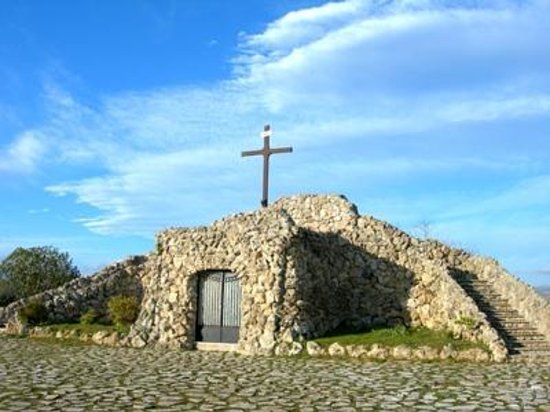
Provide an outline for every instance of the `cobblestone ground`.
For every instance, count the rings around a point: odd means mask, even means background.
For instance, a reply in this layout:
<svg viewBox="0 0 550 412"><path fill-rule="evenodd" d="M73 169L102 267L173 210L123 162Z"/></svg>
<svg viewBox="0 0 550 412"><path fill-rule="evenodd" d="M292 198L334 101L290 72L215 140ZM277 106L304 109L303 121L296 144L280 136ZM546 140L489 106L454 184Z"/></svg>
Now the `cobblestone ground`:
<svg viewBox="0 0 550 412"><path fill-rule="evenodd" d="M50 410L75 411L96 410L115 411L151 409L168 411L197 410L335 411L372 410L476 411L515 410L550 411L550 366L517 364L493 365L415 363L405 362L372 363L335 360L245 357L233 354L173 351L154 349L145 350L86 346L70 346L29 340L0 337L0 411Z"/></svg>

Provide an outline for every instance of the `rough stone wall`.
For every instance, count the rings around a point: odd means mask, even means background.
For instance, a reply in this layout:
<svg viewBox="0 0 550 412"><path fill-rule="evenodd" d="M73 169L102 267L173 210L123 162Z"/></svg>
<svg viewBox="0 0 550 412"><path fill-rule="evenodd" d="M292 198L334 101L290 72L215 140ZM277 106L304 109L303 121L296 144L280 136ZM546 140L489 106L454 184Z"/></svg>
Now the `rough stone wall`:
<svg viewBox="0 0 550 412"><path fill-rule="evenodd" d="M471 340L480 340L488 345L496 358L501 359L506 353L505 345L474 302L454 280L447 267L459 264L465 252L451 249L440 250L427 243L414 238L386 223L367 216L360 216L355 206L351 204L342 196L323 196L307 195L284 198L274 204L277 209L287 211L296 223L313 231L333 234L336 241L328 242L317 249L326 251L316 254L325 256L324 261L312 265L319 271L325 273L319 279L333 279L323 288L317 287L311 297L314 306L334 308L334 301L348 302L335 307L329 314L342 314L340 321L348 321L352 327L402 323L408 325L450 330L457 336ZM319 336L338 323L337 316L327 316L326 311L313 316L303 311L301 316L315 322L316 327L306 327L307 335ZM322 299L319 290L330 291L334 289L338 291ZM470 319L475 323L475 327L462 323L462 319ZM331 256L331 251L335 251L341 245L348 245ZM306 271L305 284L312 283ZM342 288L335 288L334 282L346 285ZM299 244L307 245L312 242L300 240ZM305 262L314 262L315 258L308 257ZM328 320L321 321L326 315Z"/></svg>
<svg viewBox="0 0 550 412"><path fill-rule="evenodd" d="M160 233L157 238L157 253L151 257L143 276L144 296L141 313L130 333L127 343L133 346L156 344L190 348L194 345L197 304L197 278L200 273L211 270L228 270L236 274L242 284L242 322L240 331L239 350L249 353L272 353L293 341L320 336L338 327L353 328L390 324L403 324L450 330L463 338L482 341L489 345L496 357L502 357L506 350L503 343L474 303L450 276L446 265L428 256L433 251L423 243L387 224L368 217L359 216L355 207L341 196L306 196L283 198L268 208L251 213L232 216L216 222L212 226L192 229L173 229ZM463 318L469 318L477 324L473 329L459 322Z"/></svg>
<svg viewBox="0 0 550 412"><path fill-rule="evenodd" d="M393 324L408 324L410 320L406 307L406 303L411 285L412 274L403 267L368 253L352 244L346 238L334 233L318 233L305 229L300 229L299 233L294 237L288 250L287 261L295 278L286 278L290 283L286 286L285 301L284 322L294 321L291 331L293 338L303 337L308 338L317 337L337 328L348 329L362 328L374 325ZM396 288L389 289L386 275L392 276ZM386 272L380 272L373 268L386 267Z"/></svg>
<svg viewBox="0 0 550 412"><path fill-rule="evenodd" d="M353 227L359 216L356 206L348 201L343 195L328 195L324 196L314 195L294 195L296 196L284 197L272 204L269 208L289 214L297 226L314 232L325 233L337 233L348 230L350 226Z"/></svg>
<svg viewBox="0 0 550 412"><path fill-rule="evenodd" d="M133 346L143 346L147 344L156 344L187 348L191 348L194 343L197 306L197 278L201 272L213 270L228 270L237 275L242 287L242 311L239 347L245 353L271 353L276 343L280 325L279 309L282 303L287 269L284 250L297 229L288 215L269 209L250 214L233 216L215 223L210 227L191 229L173 229L160 233L157 238L157 254L144 277L145 292L140 315L129 334L129 343Z"/></svg>
<svg viewBox="0 0 550 412"><path fill-rule="evenodd" d="M31 299L37 299L43 303L47 309L49 317L48 321L54 323L78 321L81 315L93 307L100 315L106 315L106 303L110 297L120 295L136 296L140 301L143 293L140 277L147 258L140 256L134 256L124 261L116 263L105 268L93 276L77 278L57 288L36 295ZM0 308L0 323L5 323L16 329L20 326L17 319L17 313L31 298L26 298L12 303L4 308Z"/></svg>

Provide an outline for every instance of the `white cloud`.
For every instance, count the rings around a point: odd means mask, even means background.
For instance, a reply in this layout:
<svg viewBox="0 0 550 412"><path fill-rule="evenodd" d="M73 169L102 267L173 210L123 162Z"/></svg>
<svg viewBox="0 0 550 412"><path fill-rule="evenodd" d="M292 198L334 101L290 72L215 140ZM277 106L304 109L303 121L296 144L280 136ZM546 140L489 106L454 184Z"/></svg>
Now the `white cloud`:
<svg viewBox="0 0 550 412"><path fill-rule="evenodd" d="M42 208L40 209L31 209L27 211L27 213L33 215L49 213L50 211L50 209L48 208Z"/></svg>
<svg viewBox="0 0 550 412"><path fill-rule="evenodd" d="M550 175L540 175L533 177L525 178L514 185L503 190L498 191L492 194L487 194L473 202L458 204L439 215L439 219L443 221L453 221L475 217L491 217L506 220L510 218L515 219L519 222L523 223L523 219L517 216L528 213L533 209L542 208L545 210L550 210ZM548 237L546 228L544 230Z"/></svg>
<svg viewBox="0 0 550 412"><path fill-rule="evenodd" d="M363 2L352 0L353 1L333 2L317 7L290 12L281 18L268 25L267 29L263 33L247 36L245 36L245 41L248 48L260 48L270 51L276 55L281 55L283 51L273 52L281 49L288 52L295 48L311 42L323 36L329 30L333 30L348 24L350 20L356 19L358 14L364 6Z"/></svg>
<svg viewBox="0 0 550 412"><path fill-rule="evenodd" d="M493 99L488 98L483 100L464 101L445 107L437 112L438 117L445 121L450 122L490 121L505 118L518 118L537 115L550 115L550 94L548 95L535 95L504 99L497 97Z"/></svg>
<svg viewBox="0 0 550 412"><path fill-rule="evenodd" d="M16 139L3 150L0 150L0 172L17 173L21 173L28 174L34 171L38 163L46 152L47 148L47 144L40 132L34 131L27 131L14 138Z"/></svg>
<svg viewBox="0 0 550 412"><path fill-rule="evenodd" d="M289 190L315 185L321 175L336 186L347 186L353 177L360 181L351 188L360 192L363 181L376 182L396 176L422 175L467 169L508 171L523 165L531 159L509 162L515 155L491 159L489 147L469 157L449 154L443 138L432 132L461 124L490 123L535 117L547 118L550 113L550 58L541 39L550 37L548 2L462 2L460 6L450 1L373 1L350 0L292 12L269 24L263 32L242 36L241 53L235 59L235 77L210 87L164 88L103 96L96 105L85 104L52 83L45 87L49 121L37 130L27 132L11 145L22 147L21 171L33 171L46 153L71 167L94 166L94 173L72 181L55 183L46 188L51 194L75 196L77 202L95 207L99 214L86 214L78 220L95 233L149 233L166 225L204 223L220 214L242 208L246 198L255 198L258 182L256 161L239 161L238 152L261 145L256 135L264 122L275 123L275 144L294 144L297 163L286 171ZM442 148L436 160L412 149L406 156L389 152L375 161L316 157L315 150L321 148L328 153L344 147L349 156L374 141L419 134ZM6 156L0 158L0 170L11 168L15 158L8 148ZM435 200L433 211L447 203ZM534 198L533 190L524 196Z"/></svg>
<svg viewBox="0 0 550 412"><path fill-rule="evenodd" d="M65 183L48 187L48 191L59 196L75 194L78 202L92 205L104 213L98 216L84 217L78 220L91 230L101 234L126 233L147 235L164 227L178 224L194 224L205 223L217 217L216 209L225 203L230 210L235 209L242 200L243 194L227 188L236 188L243 179L242 174L243 168L236 159L236 151L234 147L223 147L219 146L194 150L164 153L155 155L149 154L137 155L134 159L117 164L109 176L85 179L71 183Z"/></svg>
<svg viewBox="0 0 550 412"><path fill-rule="evenodd" d="M331 112L347 111L354 107L353 114L374 116L396 105L398 110L413 103L420 97L422 102L430 104L453 103L458 99L468 99L505 89L526 76L540 75L548 81L547 69L549 62L540 39L548 36L547 16L550 6L497 8L485 7L440 7L446 2L412 2L363 2L337 3L338 7L351 8L356 12L342 22L340 12L334 15L335 24L326 23L330 18L324 14L319 25L313 25L309 18L304 18L303 26L296 21L299 14L290 19L285 16L273 24L263 33L250 37L240 69L247 74L246 80L262 88L267 105L275 110L307 104L311 107L330 107ZM294 33L295 27L312 32L311 36L297 36L304 41L285 43L272 41L271 38L287 38L278 33Z"/></svg>

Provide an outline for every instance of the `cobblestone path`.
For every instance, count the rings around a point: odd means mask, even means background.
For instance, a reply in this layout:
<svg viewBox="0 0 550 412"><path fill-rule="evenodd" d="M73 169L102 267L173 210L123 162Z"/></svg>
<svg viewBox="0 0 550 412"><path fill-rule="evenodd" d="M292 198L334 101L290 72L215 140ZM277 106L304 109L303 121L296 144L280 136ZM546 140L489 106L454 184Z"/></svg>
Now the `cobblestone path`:
<svg viewBox="0 0 550 412"><path fill-rule="evenodd" d="M52 344L37 341L0 337L0 411L83 411L87 410L114 411L151 409L168 411L199 410L313 411L318 410L335 411L372 410L475 411L516 410L550 411L550 366L516 364L494 365L415 363L405 362L367 363L339 360L246 357L228 353L187 352L150 349L145 350Z"/></svg>

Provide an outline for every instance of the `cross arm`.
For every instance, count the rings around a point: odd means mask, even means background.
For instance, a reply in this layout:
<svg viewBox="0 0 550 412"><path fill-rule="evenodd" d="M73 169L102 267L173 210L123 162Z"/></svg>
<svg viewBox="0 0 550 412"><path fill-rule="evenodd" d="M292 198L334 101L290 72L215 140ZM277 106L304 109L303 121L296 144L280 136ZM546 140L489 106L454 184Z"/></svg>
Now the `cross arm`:
<svg viewBox="0 0 550 412"><path fill-rule="evenodd" d="M242 151L241 153L241 157L253 156L257 155L261 155L263 154L263 150L254 150L252 151Z"/></svg>
<svg viewBox="0 0 550 412"><path fill-rule="evenodd" d="M293 149L292 147L285 147L283 148L278 148L270 149L270 154L286 153L290 153L294 150Z"/></svg>

